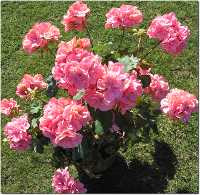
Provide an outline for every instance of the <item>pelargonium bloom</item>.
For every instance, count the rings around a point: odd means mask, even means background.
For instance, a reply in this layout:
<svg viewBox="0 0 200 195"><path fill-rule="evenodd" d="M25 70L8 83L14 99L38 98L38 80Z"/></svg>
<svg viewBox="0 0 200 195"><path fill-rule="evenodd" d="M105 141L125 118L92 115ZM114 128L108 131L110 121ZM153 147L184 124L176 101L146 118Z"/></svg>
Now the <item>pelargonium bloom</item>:
<svg viewBox="0 0 200 195"><path fill-rule="evenodd" d="M58 40L60 36L60 32L58 28L53 25L49 22L42 22L40 23L36 23L29 31L25 36L22 44L25 51L30 54L37 50L38 48L42 48L47 46L49 41L56 41Z"/></svg>
<svg viewBox="0 0 200 195"><path fill-rule="evenodd" d="M122 114L123 114L128 110L129 110L134 107L135 103L136 105L137 98L141 96L142 94L142 85L141 81L136 78L136 74L132 74L134 75L130 75L128 79L126 80L124 84L122 97L121 97L119 101L118 106Z"/></svg>
<svg viewBox="0 0 200 195"><path fill-rule="evenodd" d="M55 192L58 193L83 193L87 192L87 190L84 186L80 181L76 180L71 176L70 175L69 170L68 172L68 167L64 168L66 169L58 169L56 170L52 179L52 187L53 187Z"/></svg>
<svg viewBox="0 0 200 195"><path fill-rule="evenodd" d="M97 80L97 83L95 87L90 88L86 90L86 93L84 97L85 101L91 106L102 111L106 111L112 109L117 103L121 97L123 93L123 89L124 81L128 78L128 74L124 72L124 65L119 63L114 63L110 61L108 65L108 67L104 65L105 70L104 74Z"/></svg>
<svg viewBox="0 0 200 195"><path fill-rule="evenodd" d="M150 94L153 99L154 100L160 102L161 100L161 99L165 98L167 94L169 91L169 87L168 83L164 78L164 77L157 74L154 75L150 74L151 80L151 82L149 86L144 89L144 91L145 93Z"/></svg>
<svg viewBox="0 0 200 195"><path fill-rule="evenodd" d="M101 64L101 59L99 56L95 55L91 52L81 48L79 47L88 47L89 41L86 39L79 39L73 38L72 40L66 43L62 42L59 46L56 56L55 65L53 69L52 68L52 73L54 78L57 82L58 83L58 87L68 90L69 94L73 96L74 95L76 94L78 90L85 89L92 85L96 84L98 78L100 78L104 71L104 69L102 65Z"/></svg>
<svg viewBox="0 0 200 195"><path fill-rule="evenodd" d="M71 5L68 10L66 16L65 14L62 23L65 27L65 30L66 32L72 30L83 31L85 29L86 23L86 18L88 15L90 11L86 4L85 4L81 1L77 1Z"/></svg>
<svg viewBox="0 0 200 195"><path fill-rule="evenodd" d="M64 148L73 148L80 144L82 140L82 135L78 133L77 132L91 120L90 114L87 108L83 106L77 101L67 98L61 98L57 99L55 98L51 98L48 103L48 104L44 106L44 111L43 116L40 120L40 124L39 126L42 131L43 135L49 138L54 145L56 145L60 146Z"/></svg>
<svg viewBox="0 0 200 195"><path fill-rule="evenodd" d="M17 84L16 95L17 95L21 98L30 98L31 92L38 90L41 90L46 88L47 87L47 83L44 82L43 77L41 74L37 74L34 76L28 75L30 74L25 74L24 76L18 85Z"/></svg>
<svg viewBox="0 0 200 195"><path fill-rule="evenodd" d="M107 20L105 26L106 29L113 28L129 28L135 26L139 24L143 21L143 17L142 13L136 6L128 5L121 5L120 8L114 8L110 9L108 13L106 14Z"/></svg>
<svg viewBox="0 0 200 195"><path fill-rule="evenodd" d="M161 110L171 118L174 119L179 119L186 123L187 123L190 117L193 112L197 112L198 108L198 101L196 97L192 94L183 90L177 89L172 89L167 95L165 98L161 100Z"/></svg>
<svg viewBox="0 0 200 195"><path fill-rule="evenodd" d="M180 53L185 47L187 43L187 40L190 34L190 31L187 26L182 26L180 22L177 19L175 13L171 12L172 13L164 14L163 16L159 16L157 17L152 21L150 26L147 31L147 35L151 38L158 39L161 43L161 47L166 51L171 54L176 55Z"/></svg>
<svg viewBox="0 0 200 195"><path fill-rule="evenodd" d="M161 48L162 48L167 52L173 55L177 55L186 47L188 38L190 34L190 32L188 28L189 27L181 26L180 26L178 31L175 33L171 34L171 36L167 39L165 39L165 40L161 42Z"/></svg>
<svg viewBox="0 0 200 195"><path fill-rule="evenodd" d="M19 105L18 107L17 103L13 98L7 99L3 98L5 99L1 100L1 104L0 102L1 108L1 113L6 114L4 115L10 116L14 111L18 111Z"/></svg>
<svg viewBox="0 0 200 195"><path fill-rule="evenodd" d="M25 150L29 148L31 141L32 137L31 136L28 132L30 125L28 121L28 117L26 114L17 118L13 118L11 122L8 122L4 128L4 133L6 136L9 142L10 146L11 149L18 150Z"/></svg>

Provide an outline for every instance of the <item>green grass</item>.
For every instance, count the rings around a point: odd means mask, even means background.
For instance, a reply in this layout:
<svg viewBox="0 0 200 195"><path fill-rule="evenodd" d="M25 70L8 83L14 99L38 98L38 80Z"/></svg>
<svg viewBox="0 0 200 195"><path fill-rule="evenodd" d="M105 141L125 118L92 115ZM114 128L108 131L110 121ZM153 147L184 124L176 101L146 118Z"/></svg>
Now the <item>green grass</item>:
<svg viewBox="0 0 200 195"><path fill-rule="evenodd" d="M68 7L71 2L9 2L3 1L1 5L2 16L1 17L2 42L1 55L1 84L2 82L1 92L2 98L8 98L13 97L23 104L15 94L17 84L25 73L35 74L40 73L47 77L54 63L54 57L46 55L42 59L37 55L29 56L24 53L21 48L22 40L25 34L34 23L38 21L50 21L60 28L63 36L61 40L69 40L75 35L82 37L86 36L84 32L71 32L65 33L62 25L60 22ZM144 14L144 21L140 27L147 27L150 21L159 14L163 14L167 12L174 11L181 22L189 27L191 31L191 35L187 47L181 55L175 58L161 51L158 47L153 54L148 56L148 60L154 62L155 66L153 71L166 77L170 84L170 88L180 88L188 91L198 96L198 2L140 2L136 2L125 2L138 6ZM163 115L158 118L159 135L152 134L152 139L162 142L167 143L171 149L178 162L174 168L175 171L172 177L168 179L167 184L163 187L162 191L166 193L174 193L184 191L194 193L198 193L198 114L193 114L188 125L173 122ZM1 163L1 184L3 193L51 193L51 177L55 169L49 163L45 163L51 156L51 147L46 147L44 155L28 152L21 153L10 150L7 143L2 143L1 154L2 154ZM104 30L105 13L111 8L119 6L122 2L104 2L97 1L93 2L86 2L91 9L91 15L89 18L89 27L95 44L98 40L107 42L110 41L116 42L119 38L120 34L120 30ZM138 143L133 146L130 142L127 152L123 155L130 161L136 159L141 163L145 163L152 167L154 162L153 154L155 151L155 142L151 141L147 143ZM133 46L138 43L131 40L130 34L127 34L123 44ZM2 115L2 128L8 120ZM150 40L149 47L154 43Z"/></svg>

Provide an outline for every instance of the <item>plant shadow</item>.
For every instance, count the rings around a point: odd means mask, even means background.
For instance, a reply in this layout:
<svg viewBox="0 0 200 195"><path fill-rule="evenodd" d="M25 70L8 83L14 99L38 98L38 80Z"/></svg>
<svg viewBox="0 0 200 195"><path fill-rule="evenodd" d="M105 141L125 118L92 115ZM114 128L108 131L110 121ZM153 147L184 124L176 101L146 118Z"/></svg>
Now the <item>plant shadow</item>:
<svg viewBox="0 0 200 195"><path fill-rule="evenodd" d="M136 159L132 160L127 166L125 159L120 155L118 155L115 161L110 169L103 173L101 179L91 179L83 173L80 173L79 178L84 184L88 190L88 193L163 193L167 186L169 180L173 178L176 172L177 161L176 157L171 149L168 144L163 142L155 141L155 152L153 155L154 160L152 165L145 162L142 162Z"/></svg>

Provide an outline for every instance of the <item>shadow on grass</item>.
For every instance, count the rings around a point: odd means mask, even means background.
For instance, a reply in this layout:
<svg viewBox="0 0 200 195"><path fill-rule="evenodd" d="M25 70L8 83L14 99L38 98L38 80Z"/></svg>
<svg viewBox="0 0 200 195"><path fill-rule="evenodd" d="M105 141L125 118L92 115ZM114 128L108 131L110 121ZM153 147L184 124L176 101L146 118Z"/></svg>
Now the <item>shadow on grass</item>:
<svg viewBox="0 0 200 195"><path fill-rule="evenodd" d="M167 186L169 180L173 178L176 172L177 159L167 143L155 141L155 152L153 155L154 161L152 165L145 163L139 161L139 160L135 159L127 165L126 161L122 156L118 155L113 165L110 169L103 173L101 179L91 179L83 173L80 173L79 178L84 184L88 190L88 193L163 193Z"/></svg>

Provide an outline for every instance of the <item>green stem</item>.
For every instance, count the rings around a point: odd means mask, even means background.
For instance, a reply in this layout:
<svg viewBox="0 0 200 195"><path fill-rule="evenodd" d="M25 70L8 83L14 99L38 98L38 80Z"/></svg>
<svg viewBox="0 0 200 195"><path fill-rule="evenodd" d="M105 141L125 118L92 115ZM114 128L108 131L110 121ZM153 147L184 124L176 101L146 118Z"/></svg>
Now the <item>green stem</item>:
<svg viewBox="0 0 200 195"><path fill-rule="evenodd" d="M138 42L136 54L138 54L138 53L140 49L141 42L142 36L140 36Z"/></svg>

